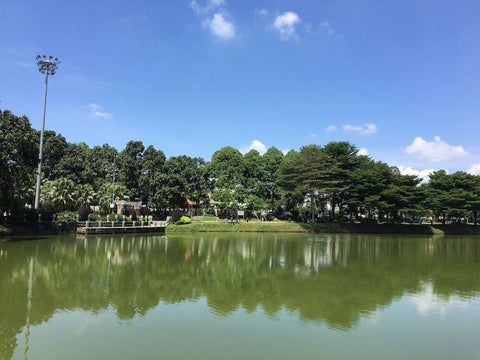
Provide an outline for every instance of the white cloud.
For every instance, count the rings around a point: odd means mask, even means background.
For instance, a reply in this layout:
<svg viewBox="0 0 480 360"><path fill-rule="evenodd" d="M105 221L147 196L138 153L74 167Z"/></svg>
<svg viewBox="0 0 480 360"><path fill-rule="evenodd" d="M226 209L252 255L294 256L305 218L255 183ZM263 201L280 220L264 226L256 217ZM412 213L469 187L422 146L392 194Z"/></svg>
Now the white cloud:
<svg viewBox="0 0 480 360"><path fill-rule="evenodd" d="M361 126L353 126L349 124L343 125L343 130L346 131L352 132L356 132L363 135L368 135L377 133L378 129L376 125L372 123L366 123Z"/></svg>
<svg viewBox="0 0 480 360"><path fill-rule="evenodd" d="M105 108L97 104L93 103L92 103L87 106L87 107L90 112L90 115L94 118L101 118L110 119L113 117L111 113L101 111Z"/></svg>
<svg viewBox="0 0 480 360"><path fill-rule="evenodd" d="M266 9L261 9L259 10L255 10L255 14L257 15L264 16L269 14L269 11Z"/></svg>
<svg viewBox="0 0 480 360"><path fill-rule="evenodd" d="M229 40L235 37L235 28L232 22L227 21L224 16L224 15L220 13L215 13L212 18L205 20L204 25L208 28L212 35L213 35L219 39L224 40Z"/></svg>
<svg viewBox="0 0 480 360"><path fill-rule="evenodd" d="M310 136L310 138L316 138L317 136L317 134L312 133L308 136Z"/></svg>
<svg viewBox="0 0 480 360"><path fill-rule="evenodd" d="M358 152L358 155L363 156L365 156L369 155L368 152L369 151L365 148L360 148Z"/></svg>
<svg viewBox="0 0 480 360"><path fill-rule="evenodd" d="M296 13L292 12L285 12L284 14L276 17L274 22L272 26L280 32L281 38L286 40L291 38L296 35L295 30L295 26L300 22L300 18Z"/></svg>
<svg viewBox="0 0 480 360"><path fill-rule="evenodd" d="M204 14L209 12L217 8L226 4L226 0L208 0L205 6L200 6L196 0L192 0L189 5L190 8L198 15Z"/></svg>
<svg viewBox="0 0 480 360"><path fill-rule="evenodd" d="M397 166L399 170L402 175L413 175L418 177L422 179L422 183L426 183L429 181L429 177L434 171L438 171L438 169L428 169L418 170L414 169L411 167L407 167L400 165L401 166Z"/></svg>
<svg viewBox="0 0 480 360"><path fill-rule="evenodd" d="M242 154L246 154L247 153L251 150L256 150L262 155L267 152L267 147L261 142L258 140L253 140L251 144L247 146L244 146L239 149Z"/></svg>
<svg viewBox="0 0 480 360"><path fill-rule="evenodd" d="M335 31L334 31L329 23L330 22L324 21L321 23L320 24L320 28L324 31L329 35L334 35L335 33Z"/></svg>
<svg viewBox="0 0 480 360"><path fill-rule="evenodd" d="M473 164L467 171L467 173L474 175L480 175L480 163L476 163L478 164Z"/></svg>
<svg viewBox="0 0 480 360"><path fill-rule="evenodd" d="M284 156L293 149L285 149L283 150L282 151L282 152Z"/></svg>
<svg viewBox="0 0 480 360"><path fill-rule="evenodd" d="M429 142L425 140L420 137L416 137L410 145L406 147L405 152L411 155L415 155L422 159L434 162L437 162L461 158L468 156L470 154L461 146L452 146L441 140L440 136L435 136L433 142Z"/></svg>
<svg viewBox="0 0 480 360"><path fill-rule="evenodd" d="M337 127L334 125L329 125L326 130L328 132L333 132L337 130Z"/></svg>

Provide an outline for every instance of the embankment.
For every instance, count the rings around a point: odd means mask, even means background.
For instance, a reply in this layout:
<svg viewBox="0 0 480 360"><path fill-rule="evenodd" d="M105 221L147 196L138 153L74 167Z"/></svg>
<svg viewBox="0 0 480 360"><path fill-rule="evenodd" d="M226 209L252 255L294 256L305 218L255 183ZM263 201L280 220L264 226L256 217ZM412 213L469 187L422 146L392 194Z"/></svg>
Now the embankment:
<svg viewBox="0 0 480 360"><path fill-rule="evenodd" d="M347 223L343 224L331 223L310 224L289 222L240 222L236 223L222 222L204 222L200 221L184 225L169 225L166 231L167 234L204 232L263 232L280 233L284 232L301 233L349 233L394 234L441 235L445 234L466 235L480 235L480 226L461 224L437 225L423 225L417 224L413 225L401 224L353 224Z"/></svg>

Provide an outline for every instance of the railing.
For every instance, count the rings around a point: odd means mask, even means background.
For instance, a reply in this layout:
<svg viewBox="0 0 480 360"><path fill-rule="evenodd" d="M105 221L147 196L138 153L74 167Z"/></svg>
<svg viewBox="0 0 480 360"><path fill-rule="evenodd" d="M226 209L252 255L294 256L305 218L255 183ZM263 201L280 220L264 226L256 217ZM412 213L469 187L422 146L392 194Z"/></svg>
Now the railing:
<svg viewBox="0 0 480 360"><path fill-rule="evenodd" d="M76 223L78 227L167 227L167 221L80 221Z"/></svg>

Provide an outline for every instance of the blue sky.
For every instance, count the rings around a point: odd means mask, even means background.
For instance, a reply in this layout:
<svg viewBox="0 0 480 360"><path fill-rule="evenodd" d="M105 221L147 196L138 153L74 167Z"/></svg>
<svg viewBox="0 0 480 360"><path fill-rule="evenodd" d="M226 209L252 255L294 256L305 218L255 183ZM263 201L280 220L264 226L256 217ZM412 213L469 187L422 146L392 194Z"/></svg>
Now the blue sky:
<svg viewBox="0 0 480 360"><path fill-rule="evenodd" d="M360 1L356 0L279 0L251 1L247 0L105 1L53 1L0 0L0 108L27 115L35 128L40 129L43 100L43 77L37 70L34 59L37 54L57 55L62 62L56 75L50 79L46 127L60 133L73 142L83 141L92 146L107 142L121 150L128 140L138 140L162 150L169 156L184 154L209 159L214 151L228 145L244 150L274 146L284 151L311 143L324 144L330 141L348 140L378 160L410 170L440 169L480 171L480 148L480 2L476 0L453 1L447 0Z"/></svg>

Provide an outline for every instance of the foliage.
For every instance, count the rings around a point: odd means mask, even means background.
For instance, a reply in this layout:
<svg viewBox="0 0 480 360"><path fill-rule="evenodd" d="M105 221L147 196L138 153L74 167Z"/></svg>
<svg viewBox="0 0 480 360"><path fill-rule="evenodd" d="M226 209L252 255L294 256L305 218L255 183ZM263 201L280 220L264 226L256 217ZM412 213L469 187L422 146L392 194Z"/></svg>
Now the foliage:
<svg viewBox="0 0 480 360"><path fill-rule="evenodd" d="M190 224L191 223L191 219L190 218L186 216L182 216L179 220L175 222L175 225L177 225Z"/></svg>
<svg viewBox="0 0 480 360"><path fill-rule="evenodd" d="M102 220L102 217L100 213L94 212L90 212L88 215L88 220L91 221L97 221Z"/></svg>
<svg viewBox="0 0 480 360"><path fill-rule="evenodd" d="M112 201L140 200L158 219L175 213L176 222L189 208L187 201L196 203L195 214L203 214L206 208L215 207L220 216L229 217L235 215L237 210L246 210L252 213L274 211L279 206L292 213L294 218L303 221L367 221L394 222L423 217L433 217L443 223L469 221L477 223L480 216L480 176L459 172L448 174L444 169L431 174L429 182L421 185L419 177L402 175L398 169L358 153L358 148L348 142L332 142L322 146L314 145L303 146L299 151L289 151L285 156L273 146L262 155L256 149L243 154L229 145L216 151L209 162L197 157L183 155L167 158L163 152L150 145L146 147L141 141L129 141L121 152L107 144L91 148L85 143L70 143L60 134L47 130L44 137L43 178L40 201L49 208L61 212L60 217L82 206L99 209L102 214L110 214ZM36 217L25 212L33 203L38 155L39 132L31 128L28 118L16 116L4 110L0 115L0 213L6 214L9 221L21 221Z"/></svg>
<svg viewBox="0 0 480 360"><path fill-rule="evenodd" d="M81 206L78 211L79 219L79 221L84 221L88 220L89 215L91 211L89 207L85 206Z"/></svg>
<svg viewBox="0 0 480 360"><path fill-rule="evenodd" d="M41 190L41 194L40 201L52 203L57 211L66 211L71 209L77 207L76 185L73 180L66 178L61 178L51 181L49 180L45 180L42 185Z"/></svg>
<svg viewBox="0 0 480 360"><path fill-rule="evenodd" d="M78 212L68 211L64 211L56 214L56 221L63 222L72 222L77 221L78 216Z"/></svg>
<svg viewBox="0 0 480 360"><path fill-rule="evenodd" d="M32 129L29 121L26 116L17 117L7 110L2 112L0 109L0 214L6 213L10 213L23 206L27 203L31 203L33 199L33 194L32 190L35 182L35 170L37 165L38 153L38 144L36 131Z"/></svg>

